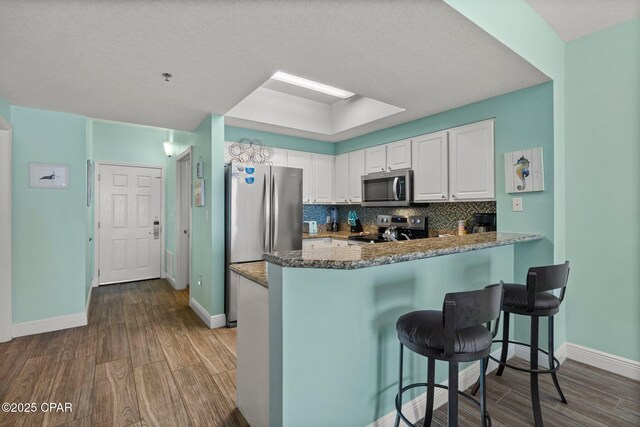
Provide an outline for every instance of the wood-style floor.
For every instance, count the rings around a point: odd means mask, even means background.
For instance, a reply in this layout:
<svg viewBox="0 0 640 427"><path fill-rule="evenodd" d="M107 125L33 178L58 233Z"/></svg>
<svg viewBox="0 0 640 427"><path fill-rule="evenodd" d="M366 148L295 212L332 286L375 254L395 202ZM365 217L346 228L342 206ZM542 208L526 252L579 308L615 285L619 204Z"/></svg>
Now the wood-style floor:
<svg viewBox="0 0 640 427"><path fill-rule="evenodd" d="M640 382L617 375L571 360L565 360L558 372L559 381L568 403L567 405L561 403L551 379L550 375L539 375L540 395L544 425L555 427L623 427L640 426ZM487 405L492 421L492 427L534 426L530 395L529 374L506 368L501 378L496 376L495 372L487 376ZM480 425L479 409L460 396L459 417L459 426L463 427ZM447 406L443 405L435 411L432 426L447 426ZM521 359L515 358L509 362L517 366L527 367L527 363Z"/></svg>
<svg viewBox="0 0 640 427"><path fill-rule="evenodd" d="M38 412L27 414L0 413L0 426L186 426L248 426L235 406L236 329L208 329L188 306L188 291L174 291L166 281L156 280L98 287L93 290L88 326L13 339L0 345L0 402L63 402L72 403L73 412Z"/></svg>
<svg viewBox="0 0 640 427"><path fill-rule="evenodd" d="M248 426L235 407L236 329L208 329L188 307L188 292L174 291L166 281L147 281L94 288L88 326L19 338L0 345L0 402L71 402L74 412L15 414L0 412L0 426L37 426L41 425L92 426ZM545 426L640 426L640 383L567 359L559 371L559 379L570 405L560 404L549 375L541 375L541 399ZM528 380L527 374L507 369L502 377L487 376L488 408L495 426L533 426ZM460 426L479 426L479 411L460 398ZM433 425L446 426L446 405L435 411Z"/></svg>

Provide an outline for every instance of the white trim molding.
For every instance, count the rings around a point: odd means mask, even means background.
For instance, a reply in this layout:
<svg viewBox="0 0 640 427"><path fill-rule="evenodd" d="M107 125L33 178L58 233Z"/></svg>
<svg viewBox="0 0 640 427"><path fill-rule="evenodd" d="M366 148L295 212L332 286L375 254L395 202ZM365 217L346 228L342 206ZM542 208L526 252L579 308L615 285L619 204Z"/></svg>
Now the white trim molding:
<svg viewBox="0 0 640 427"><path fill-rule="evenodd" d="M640 362L611 354L572 343L565 343L567 358L629 378L636 381L640 381Z"/></svg>
<svg viewBox="0 0 640 427"><path fill-rule="evenodd" d="M163 278L167 280L175 290L179 290L176 285L175 278L168 273L167 272Z"/></svg>
<svg viewBox="0 0 640 427"><path fill-rule="evenodd" d="M13 336L17 337L43 333L77 327L83 326L87 325L87 313L84 312L74 314L54 317L38 320L19 323L13 325Z"/></svg>
<svg viewBox="0 0 640 427"><path fill-rule="evenodd" d="M424 418L426 405L426 391L403 405L402 410L403 413L413 424ZM459 372L459 389L464 390L472 386L478 379L480 371L480 365L478 361ZM393 410L366 427L393 427L395 422L396 415L396 411ZM434 410L448 402L448 392L444 389L436 388L434 394ZM498 363L490 360L488 365L487 374L498 368ZM501 354L501 347L491 353L492 356L499 359ZM514 348L510 346L507 357L509 359L514 356ZM440 384L448 385L448 379Z"/></svg>
<svg viewBox="0 0 640 427"><path fill-rule="evenodd" d="M226 318L225 314L214 315L210 315L194 298L190 298L190 306L193 310L210 329L220 328L226 326Z"/></svg>
<svg viewBox="0 0 640 427"><path fill-rule="evenodd" d="M85 312L85 313L88 320L89 315L91 299L92 299L93 287L93 286L89 288L89 292L86 303Z"/></svg>

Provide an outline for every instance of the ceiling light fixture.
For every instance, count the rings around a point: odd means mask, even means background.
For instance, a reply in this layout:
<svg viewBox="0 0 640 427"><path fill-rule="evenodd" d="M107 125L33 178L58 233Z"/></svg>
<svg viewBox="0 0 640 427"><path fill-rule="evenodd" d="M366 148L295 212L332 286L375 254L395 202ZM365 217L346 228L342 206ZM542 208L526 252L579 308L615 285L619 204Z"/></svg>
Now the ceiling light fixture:
<svg viewBox="0 0 640 427"><path fill-rule="evenodd" d="M342 99L346 99L356 94L351 92L350 92L310 80L301 77L278 71L270 78L283 82L295 85L337 97Z"/></svg>

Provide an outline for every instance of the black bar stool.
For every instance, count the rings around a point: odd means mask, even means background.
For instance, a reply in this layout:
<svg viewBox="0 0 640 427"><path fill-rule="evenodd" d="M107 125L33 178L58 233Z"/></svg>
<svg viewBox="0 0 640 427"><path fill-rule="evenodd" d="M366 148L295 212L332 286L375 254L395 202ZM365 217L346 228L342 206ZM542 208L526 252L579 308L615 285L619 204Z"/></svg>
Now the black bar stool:
<svg viewBox="0 0 640 427"><path fill-rule="evenodd" d="M560 306L564 298L570 269L568 260L563 264L535 267L529 268L527 276L526 285L516 284L504 284L504 296L502 307L504 314L503 339L494 341L503 343L500 360L488 356L500 364L496 376L502 376L505 366L520 371L530 373L531 380L530 384L535 426L539 427L543 426L542 414L539 395L538 374L551 374L556 389L563 404L568 403L560 387L556 373L561 365L554 355L554 315L559 312ZM509 340L510 313L531 317L531 335L530 344ZM519 344L530 348L530 369L520 368L507 363L508 344ZM548 352L538 348L539 333L539 317L548 317ZM542 352L548 356L549 369L538 369L538 352ZM562 289L558 298L548 291ZM475 394L480 386L480 381L476 384L473 394ZM488 361L484 365L485 370Z"/></svg>
<svg viewBox="0 0 640 427"><path fill-rule="evenodd" d="M448 389L448 426L453 427L458 425L458 393L479 406L483 427L490 425L491 420L486 409L486 398L484 377L486 357L490 354L492 342L498 327L503 290L502 283L495 285L491 285L482 290L446 294L442 311L416 311L403 315L398 319L396 327L400 344L399 383L395 404L397 412L395 426L399 426L400 418L409 425L414 426L401 412L403 392L418 387L427 387L427 396L424 426L430 425L432 420L434 395L434 387ZM427 383L415 383L403 387L403 350L405 346L412 351L428 358ZM466 362L480 360L480 386L481 393L479 401L458 389L458 362ZM435 384L435 359L449 362L449 387ZM490 325L495 320L494 334L483 324Z"/></svg>

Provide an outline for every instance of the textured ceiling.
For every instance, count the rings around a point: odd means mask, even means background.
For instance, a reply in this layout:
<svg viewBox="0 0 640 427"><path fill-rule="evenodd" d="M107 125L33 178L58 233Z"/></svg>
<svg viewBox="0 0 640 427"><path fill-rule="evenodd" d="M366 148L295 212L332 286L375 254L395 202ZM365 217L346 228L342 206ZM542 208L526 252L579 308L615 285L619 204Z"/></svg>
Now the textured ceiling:
<svg viewBox="0 0 640 427"><path fill-rule="evenodd" d="M563 40L570 41L633 19L640 17L640 0L526 0L529 5L536 11Z"/></svg>
<svg viewBox="0 0 640 427"><path fill-rule="evenodd" d="M407 109L391 117L330 136L247 122L245 126L334 142L547 81L547 77L440 0L391 2L379 0L321 1L134 1L114 0L92 1L14 1L0 0L0 94L12 104L75 113L98 118L192 131L208 113L224 114L267 80L278 69ZM164 82L160 74L166 71L175 75L170 82Z"/></svg>

